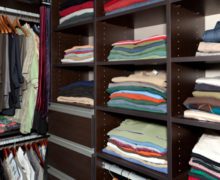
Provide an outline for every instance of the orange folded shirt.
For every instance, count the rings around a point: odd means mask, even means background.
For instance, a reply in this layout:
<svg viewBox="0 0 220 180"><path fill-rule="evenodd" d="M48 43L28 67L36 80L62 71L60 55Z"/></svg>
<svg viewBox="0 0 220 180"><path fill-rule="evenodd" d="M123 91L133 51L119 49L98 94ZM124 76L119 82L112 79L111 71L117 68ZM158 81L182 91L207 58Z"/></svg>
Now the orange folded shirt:
<svg viewBox="0 0 220 180"><path fill-rule="evenodd" d="M114 95L113 93L110 97L111 99L114 98L123 97L131 99L139 100L143 100L150 101L156 103L163 103L166 101L163 99L157 99L150 97L149 97L145 95L138 94L122 93L115 93Z"/></svg>

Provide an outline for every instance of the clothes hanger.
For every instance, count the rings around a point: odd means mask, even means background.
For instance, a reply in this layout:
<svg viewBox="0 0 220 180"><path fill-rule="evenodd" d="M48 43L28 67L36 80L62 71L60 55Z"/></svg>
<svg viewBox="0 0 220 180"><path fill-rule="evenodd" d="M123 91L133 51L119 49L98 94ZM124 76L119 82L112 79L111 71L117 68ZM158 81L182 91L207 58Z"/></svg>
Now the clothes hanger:
<svg viewBox="0 0 220 180"><path fill-rule="evenodd" d="M10 26L11 32L12 33L16 33L16 30L10 20L7 15L4 16L3 14L3 18L8 26L9 28Z"/></svg>
<svg viewBox="0 0 220 180"><path fill-rule="evenodd" d="M2 15L0 15L0 23L2 28L2 32L3 34L8 33L7 26L4 22L3 17L2 19Z"/></svg>
<svg viewBox="0 0 220 180"><path fill-rule="evenodd" d="M38 147L37 143L33 142L35 143L32 143L32 147L33 149L37 155L39 159L42 166L44 166L44 163L43 158L42 158L40 153Z"/></svg>
<svg viewBox="0 0 220 180"><path fill-rule="evenodd" d="M6 20L2 14L2 19L4 23L8 33L12 33L12 30L8 23L7 18Z"/></svg>
<svg viewBox="0 0 220 180"><path fill-rule="evenodd" d="M4 157L2 158L6 159L8 157L8 153L6 149L3 149L3 155Z"/></svg>
<svg viewBox="0 0 220 180"><path fill-rule="evenodd" d="M25 34L23 35L28 36L28 32L22 27L18 18L16 18L13 23L13 27L16 28L17 26L20 30L21 28L21 31Z"/></svg>

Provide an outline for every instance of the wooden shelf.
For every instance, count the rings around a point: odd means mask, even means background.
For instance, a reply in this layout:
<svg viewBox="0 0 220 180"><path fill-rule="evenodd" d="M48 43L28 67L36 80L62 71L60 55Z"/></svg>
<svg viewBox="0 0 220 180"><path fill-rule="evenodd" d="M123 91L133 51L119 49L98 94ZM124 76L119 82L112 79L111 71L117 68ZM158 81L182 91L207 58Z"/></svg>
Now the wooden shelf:
<svg viewBox="0 0 220 180"><path fill-rule="evenodd" d="M198 62L213 63L220 63L220 56L193 56L195 57L191 56L193 57L180 57L172 58L172 62L181 63L194 62Z"/></svg>
<svg viewBox="0 0 220 180"><path fill-rule="evenodd" d="M61 68L65 68L80 67L89 67L93 68L94 66L94 62L91 62L87 63L76 63L62 64L55 64L54 67Z"/></svg>
<svg viewBox="0 0 220 180"><path fill-rule="evenodd" d="M132 116L145 118L149 119L153 119L163 121L167 121L168 118L166 114L160 114L141 111L140 111L125 109L116 108L104 106L96 106L96 109L99 110L107 112L115 113L119 114L128 115Z"/></svg>
<svg viewBox="0 0 220 180"><path fill-rule="evenodd" d="M157 59L141 60L137 60L121 61L113 61L101 62L97 62L97 65L163 65L167 63L167 59L166 58L164 59Z"/></svg>
<svg viewBox="0 0 220 180"><path fill-rule="evenodd" d="M176 117L173 117L172 120L173 123L176 123L185 125L198 127L210 129L215 130L220 130L220 123L209 122L201 121L193 119L189 119L181 117L180 118Z"/></svg>
<svg viewBox="0 0 220 180"><path fill-rule="evenodd" d="M167 180L168 178L169 177L165 174L151 170L147 168L134 164L122 159L109 155L105 153L97 153L97 157L98 157L102 159L119 165L123 167L131 169L133 171L135 171L139 173L147 176L153 178L161 180Z"/></svg>
<svg viewBox="0 0 220 180"><path fill-rule="evenodd" d="M131 15L145 10L149 10L150 9L159 7L167 5L166 4L166 0L161 0L163 1L159 2L148 5L142 7L136 8L126 11L110 15L108 15L101 17L97 17L96 21L97 20L98 21L102 21L109 20L115 18L121 17L127 15Z"/></svg>

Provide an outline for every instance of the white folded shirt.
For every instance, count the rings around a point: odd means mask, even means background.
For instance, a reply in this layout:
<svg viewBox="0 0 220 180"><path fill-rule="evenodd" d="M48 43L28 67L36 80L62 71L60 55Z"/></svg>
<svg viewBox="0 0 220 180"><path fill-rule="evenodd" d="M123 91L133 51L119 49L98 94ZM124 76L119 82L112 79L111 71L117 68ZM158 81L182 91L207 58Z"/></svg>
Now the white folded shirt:
<svg viewBox="0 0 220 180"><path fill-rule="evenodd" d="M220 86L220 77L213 77L207 78L209 77L205 78L200 78L196 80L196 83L199 84L205 84L217 86Z"/></svg>
<svg viewBox="0 0 220 180"><path fill-rule="evenodd" d="M67 20L74 17L75 16L79 16L86 13L90 13L94 12L94 8L85 8L87 9L83 9L72 13L64 17L60 18L59 23L61 24Z"/></svg>
<svg viewBox="0 0 220 180"><path fill-rule="evenodd" d="M196 145L194 147L192 151L194 153L198 154L207 158L218 163L220 163L220 150L219 152L220 146L220 136L213 135L203 134Z"/></svg>
<svg viewBox="0 0 220 180"><path fill-rule="evenodd" d="M66 59L62 59L61 62L64 63L80 63L93 62L94 60L94 58L90 58L82 60Z"/></svg>
<svg viewBox="0 0 220 180"><path fill-rule="evenodd" d="M198 110L185 110L184 113L184 117L187 118L198 119L196 120L205 121L216 122L220 123L220 115L218 115L202 111Z"/></svg>

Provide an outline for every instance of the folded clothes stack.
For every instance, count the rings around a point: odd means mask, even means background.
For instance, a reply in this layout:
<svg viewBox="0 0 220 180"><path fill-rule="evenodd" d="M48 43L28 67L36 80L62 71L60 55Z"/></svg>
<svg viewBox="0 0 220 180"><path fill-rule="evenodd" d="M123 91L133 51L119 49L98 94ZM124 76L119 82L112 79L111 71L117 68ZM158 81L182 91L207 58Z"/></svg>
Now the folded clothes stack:
<svg viewBox="0 0 220 180"><path fill-rule="evenodd" d="M219 180L220 178L220 152L218 148L220 144L220 136L215 135L203 134L196 145L194 147L192 151L192 157L189 162L190 166L192 167L189 173L189 180L197 179L212 180Z"/></svg>
<svg viewBox="0 0 220 180"><path fill-rule="evenodd" d="M200 78L196 80L196 84L193 93L192 93L194 97L187 98L184 103L185 107L189 109L185 111L184 112L184 117L189 118L195 119L203 121L220 122L220 77L213 77L209 78L207 77L205 78Z"/></svg>
<svg viewBox="0 0 220 180"><path fill-rule="evenodd" d="M159 36L155 36L148 38L140 40L134 40L120 41L113 44L112 45L113 47L109 54L108 59L110 61L117 61L138 60L153 59L162 58L166 58L167 55L166 50L166 35L163 35Z"/></svg>
<svg viewBox="0 0 220 180"><path fill-rule="evenodd" d="M80 63L93 62L94 60L94 50L93 46L89 45L86 45L82 46L75 46L69 49L65 50L65 54L63 59L60 61L65 64L66 62L66 64L71 63Z"/></svg>
<svg viewBox="0 0 220 180"><path fill-rule="evenodd" d="M108 106L113 107L129 109L134 110L144 111L158 113L167 113L166 96L166 72L153 70L154 71L139 71L132 74L127 77L118 77L112 78L112 83L109 84L107 91L110 95L110 99L107 103Z"/></svg>
<svg viewBox="0 0 220 180"><path fill-rule="evenodd" d="M121 158L130 162L136 164L146 167L150 169L164 173L167 173L167 136L166 127L161 125L134 120L130 119L127 119L121 123L120 126L108 132L109 139L106 147L102 151L108 154Z"/></svg>
<svg viewBox="0 0 220 180"><path fill-rule="evenodd" d="M59 27L66 26L73 23L76 23L83 20L90 19L93 17L94 13L94 1L92 0L66 0L66 1L60 4L60 12L59 10L60 18L59 23L60 23Z"/></svg>
<svg viewBox="0 0 220 180"><path fill-rule="evenodd" d="M197 51L196 56L215 56L220 55L220 20L216 25L214 29L205 31L205 32L202 39L203 39L203 42L200 43L198 49L198 53Z"/></svg>
<svg viewBox="0 0 220 180"><path fill-rule="evenodd" d="M163 0L109 0L104 4L104 8L106 15L110 15L127 11L137 8L150 5L155 3L165 1Z"/></svg>
<svg viewBox="0 0 220 180"><path fill-rule="evenodd" d="M59 96L57 99L58 102L62 102L74 104L80 104L84 105L93 106L94 104L94 81L78 81L65 86L59 89Z"/></svg>
<svg viewBox="0 0 220 180"><path fill-rule="evenodd" d="M19 130L20 126L20 124L14 121L13 120L11 117L4 116L0 116L0 134L2 133L11 132L9 131Z"/></svg>

